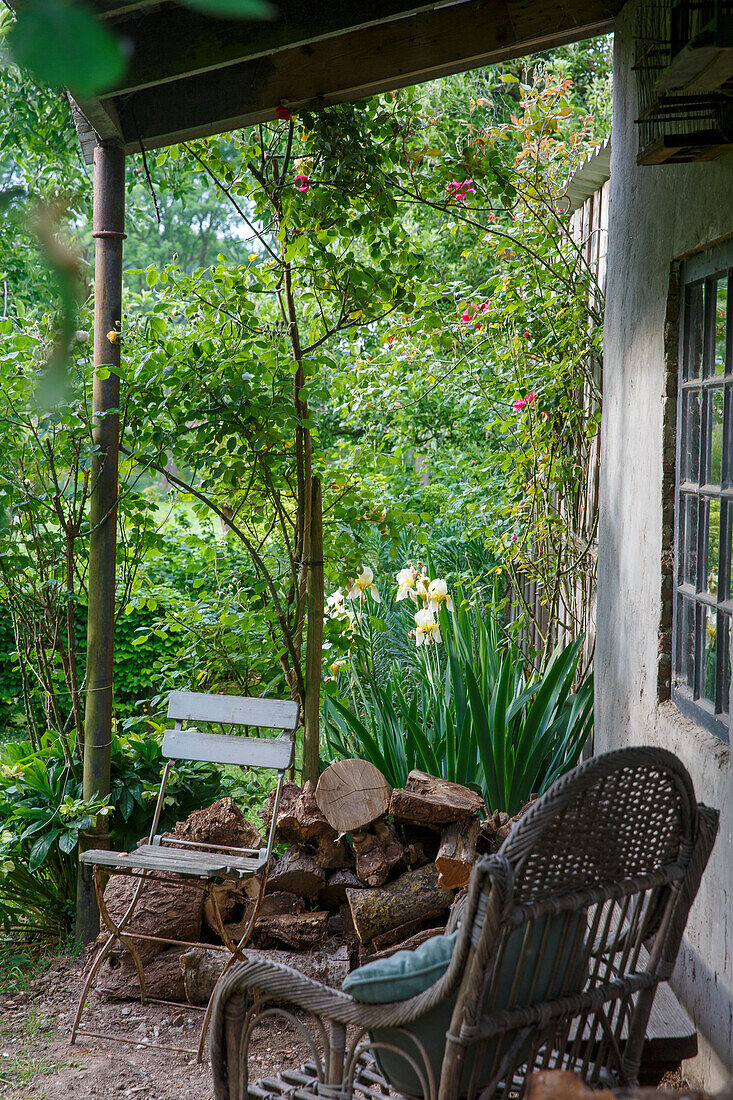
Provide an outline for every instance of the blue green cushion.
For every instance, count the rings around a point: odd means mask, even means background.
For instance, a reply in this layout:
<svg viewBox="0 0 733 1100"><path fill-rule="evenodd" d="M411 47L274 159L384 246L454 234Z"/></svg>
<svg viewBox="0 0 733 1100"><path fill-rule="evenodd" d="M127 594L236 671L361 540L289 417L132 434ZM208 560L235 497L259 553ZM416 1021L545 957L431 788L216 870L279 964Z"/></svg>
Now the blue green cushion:
<svg viewBox="0 0 733 1100"><path fill-rule="evenodd" d="M414 950L401 950L387 958L373 961L355 970L347 976L342 985L343 990L359 1001L371 1004L378 1004L406 1000L423 992L435 983L447 969L457 938L457 932L449 936L437 935L431 938Z"/></svg>
<svg viewBox="0 0 733 1100"><path fill-rule="evenodd" d="M588 971L583 966L584 950L585 912L540 917L529 932L526 925L516 928L509 935L493 986L493 998L490 1005L488 988L483 1007L485 1012L498 1012L510 1006L519 1007L578 991L584 986ZM396 1051L402 1050L422 1066L421 1051L425 1051L430 1062L435 1081L439 1081L445 1041L458 995L456 991L425 1014L399 1028L377 1027L370 1031L374 1054L382 1072L395 1090L408 1097L424 1097L425 1081L419 1079L414 1067ZM375 961L355 970L345 979L342 988L360 1001L374 1004L407 999L424 991L437 981L448 965L457 937L457 932L451 936L435 936L413 951L401 951L387 959ZM506 1039L493 1039L468 1050L456 1096L465 1096L476 1059L481 1059L478 1074L479 1085L488 1083L494 1059L500 1043L511 1043L515 1037L514 1032Z"/></svg>

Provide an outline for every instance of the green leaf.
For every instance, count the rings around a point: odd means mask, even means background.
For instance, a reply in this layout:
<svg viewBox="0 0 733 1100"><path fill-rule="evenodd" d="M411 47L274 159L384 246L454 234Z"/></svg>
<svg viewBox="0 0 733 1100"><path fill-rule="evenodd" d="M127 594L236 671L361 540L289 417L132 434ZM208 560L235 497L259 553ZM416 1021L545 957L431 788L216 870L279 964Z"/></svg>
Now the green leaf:
<svg viewBox="0 0 733 1100"><path fill-rule="evenodd" d="M118 41L86 5L65 0L29 0L18 9L17 20L8 37L13 56L20 65L30 70L36 79L53 87L68 86L77 97L86 98L110 89L122 76L127 65Z"/></svg>

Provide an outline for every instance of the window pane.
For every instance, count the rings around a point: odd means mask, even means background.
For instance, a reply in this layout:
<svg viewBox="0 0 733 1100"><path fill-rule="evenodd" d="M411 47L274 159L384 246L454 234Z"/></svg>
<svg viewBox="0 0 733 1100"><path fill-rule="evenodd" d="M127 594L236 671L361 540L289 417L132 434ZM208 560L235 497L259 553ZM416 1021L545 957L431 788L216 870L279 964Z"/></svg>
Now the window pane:
<svg viewBox="0 0 733 1100"><path fill-rule="evenodd" d="M681 598L679 608L678 632L679 640L679 659L680 663L679 674L680 683L686 686L690 692L694 693L695 681L694 673L695 653L695 605L692 600Z"/></svg>
<svg viewBox="0 0 733 1100"><path fill-rule="evenodd" d="M721 619L723 624L723 631L721 640L725 647L725 651L723 661L723 680L721 698L721 709L723 713L728 714L730 710L731 663L730 665L731 653L731 649L730 645L731 637L731 617L727 615L721 615Z"/></svg>
<svg viewBox="0 0 733 1100"><path fill-rule="evenodd" d="M728 280L725 276L717 281L715 317L714 352L714 374L719 375L725 374L726 348Z"/></svg>
<svg viewBox="0 0 733 1100"><path fill-rule="evenodd" d="M701 374L703 347L703 283L688 288L687 307L686 315L687 327L686 359L684 376L686 380L700 378Z"/></svg>
<svg viewBox="0 0 733 1100"><path fill-rule="evenodd" d="M733 505L729 502L723 502L721 509L721 526L722 530L721 541L721 559L720 582L719 599L724 600L729 598L730 594L731 539L733 515Z"/></svg>
<svg viewBox="0 0 733 1100"><path fill-rule="evenodd" d="M683 449L683 480L695 483L699 483L700 469L700 408L701 404L700 391L696 390L690 390L684 392L683 399L684 430Z"/></svg>
<svg viewBox="0 0 733 1100"><path fill-rule="evenodd" d="M722 387L716 387L707 395L708 405L707 439L708 449L708 466L706 474L706 482L715 485L721 485L722 469L723 435L724 392Z"/></svg>
<svg viewBox="0 0 733 1100"><path fill-rule="evenodd" d="M708 505L708 530L706 576L706 587L708 592L714 595L718 593L719 556L721 503L719 499L711 499Z"/></svg>
<svg viewBox="0 0 733 1100"><path fill-rule="evenodd" d="M686 495L680 499L684 508L683 527L682 565L682 583L690 584L697 588L697 556L698 534L698 519L699 501L696 496Z"/></svg>
<svg viewBox="0 0 733 1100"><path fill-rule="evenodd" d="M714 707L715 701L716 655L717 613L713 608L703 607L704 636L703 641L703 667L704 671L703 684L703 695Z"/></svg>

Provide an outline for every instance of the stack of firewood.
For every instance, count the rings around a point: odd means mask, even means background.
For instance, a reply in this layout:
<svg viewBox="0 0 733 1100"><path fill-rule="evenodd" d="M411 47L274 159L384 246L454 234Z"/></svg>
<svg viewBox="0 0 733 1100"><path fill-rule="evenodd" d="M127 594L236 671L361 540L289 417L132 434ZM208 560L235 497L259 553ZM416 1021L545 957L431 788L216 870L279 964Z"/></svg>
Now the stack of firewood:
<svg viewBox="0 0 733 1100"><path fill-rule="evenodd" d="M331 933L344 938L362 960L402 945L412 946L444 926L457 891L467 885L477 853L496 851L510 829L511 819L500 812L488 818L484 800L472 789L417 771L411 772L404 789L391 790L381 773L371 765L356 759L334 763L323 773L316 788L308 782L303 789L293 783L285 784L277 817L276 839L290 845L271 870L267 884L266 911L257 922L254 937L256 946L278 943L300 950L314 948ZM269 826L275 801L272 795L263 816L265 826ZM282 908L271 916L268 904Z"/></svg>
<svg viewBox="0 0 733 1100"><path fill-rule="evenodd" d="M445 928L451 906L469 879L477 854L497 851L515 820L500 812L488 817L484 800L472 789L417 771L411 772L404 789L392 790L375 766L356 759L336 762L324 771L317 786L285 783L277 812L276 843L286 850L272 859L265 894L247 951L257 950L336 987L353 966L404 947L413 947ZM154 873L146 881L130 929L192 945L188 951L144 940L140 945L151 997L205 1004L226 957L219 951L193 946L197 942L221 944L212 904L197 887L174 887ZM257 847L265 840L228 797L176 824L176 837L205 844ZM245 933L260 886L259 880L229 880L216 887L224 926L234 943ZM100 974L100 990L110 995L136 997L139 991L133 960L123 948L114 945ZM112 918L122 918L131 900L136 880L115 876L104 891ZM273 791L263 814L263 833L268 831L276 799Z"/></svg>

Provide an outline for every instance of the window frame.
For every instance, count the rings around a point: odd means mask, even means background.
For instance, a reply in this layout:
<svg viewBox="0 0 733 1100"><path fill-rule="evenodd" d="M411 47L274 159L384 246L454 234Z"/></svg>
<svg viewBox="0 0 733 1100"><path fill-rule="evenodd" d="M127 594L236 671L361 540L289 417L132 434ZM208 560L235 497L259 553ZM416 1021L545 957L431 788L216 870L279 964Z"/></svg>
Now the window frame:
<svg viewBox="0 0 733 1100"><path fill-rule="evenodd" d="M733 615L733 583L731 564L733 544L733 240L687 259L681 266L675 464L673 599L671 673L671 699L680 711L726 743L730 743L731 712L733 705L731 666ZM716 375L716 309L719 279L727 277L724 360L722 373ZM697 479L687 480L688 422L692 401L685 401L685 394L700 393L697 421ZM707 698L705 655L706 616L712 611L715 617L715 648L714 703ZM719 524L716 592L709 591L709 562L710 504L719 502ZM722 394L720 484L710 479L713 450L713 401L716 393ZM696 501L694 542L694 584L687 580L686 526L689 521L688 501ZM687 683L686 646L688 639L683 622L683 605L693 612L693 685ZM694 334L695 308L702 323L699 338L699 371L694 378L688 378ZM709 291L715 286L715 298ZM727 682L727 700L723 698Z"/></svg>

